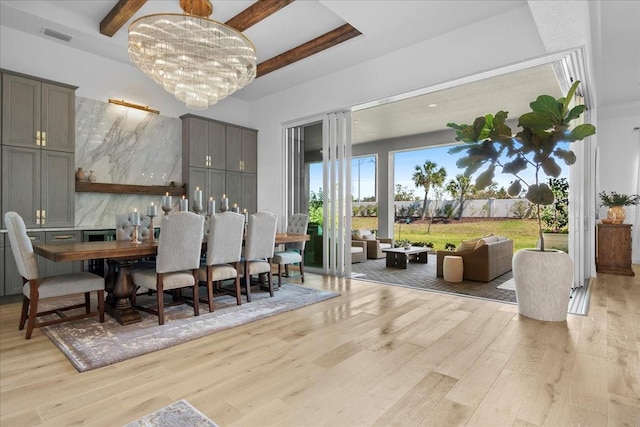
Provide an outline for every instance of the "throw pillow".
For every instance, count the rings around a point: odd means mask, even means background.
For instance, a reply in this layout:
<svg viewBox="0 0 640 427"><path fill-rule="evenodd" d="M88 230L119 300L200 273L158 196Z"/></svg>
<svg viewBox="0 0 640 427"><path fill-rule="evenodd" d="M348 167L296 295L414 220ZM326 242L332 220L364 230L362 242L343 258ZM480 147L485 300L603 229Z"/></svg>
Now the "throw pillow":
<svg viewBox="0 0 640 427"><path fill-rule="evenodd" d="M457 250L459 252L474 250L479 239L469 239L467 240L463 240L459 246Z"/></svg>
<svg viewBox="0 0 640 427"><path fill-rule="evenodd" d="M365 234L367 235L363 235L363 239L366 240L376 240L376 236L373 234Z"/></svg>

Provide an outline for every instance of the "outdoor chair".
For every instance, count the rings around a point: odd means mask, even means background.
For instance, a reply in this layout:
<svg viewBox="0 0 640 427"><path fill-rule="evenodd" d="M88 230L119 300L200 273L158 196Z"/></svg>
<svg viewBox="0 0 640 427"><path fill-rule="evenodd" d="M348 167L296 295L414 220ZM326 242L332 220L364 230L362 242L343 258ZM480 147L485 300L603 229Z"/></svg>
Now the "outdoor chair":
<svg viewBox="0 0 640 427"><path fill-rule="evenodd" d="M38 270L37 259L30 239L27 233L25 224L21 216L15 212L7 212L4 216L13 255L23 282L23 299L19 330L23 330L26 322L27 328L25 339L30 339L34 328L91 317L98 316L101 323L104 323L104 279L96 274L86 272L82 272L46 277L41 277ZM41 300L76 295L84 293L84 303L62 306L53 309L37 312ZM97 292L97 311L91 313L90 306L90 292ZM61 312L85 307L84 313L66 316ZM58 314L61 317L35 322L39 316Z"/></svg>
<svg viewBox="0 0 640 427"><path fill-rule="evenodd" d="M366 255L368 259L376 259L383 258L387 255L381 250L384 249L393 248L393 238L382 238L378 237L369 229L357 229L352 236L352 240L359 241L365 241L367 246L367 251Z"/></svg>

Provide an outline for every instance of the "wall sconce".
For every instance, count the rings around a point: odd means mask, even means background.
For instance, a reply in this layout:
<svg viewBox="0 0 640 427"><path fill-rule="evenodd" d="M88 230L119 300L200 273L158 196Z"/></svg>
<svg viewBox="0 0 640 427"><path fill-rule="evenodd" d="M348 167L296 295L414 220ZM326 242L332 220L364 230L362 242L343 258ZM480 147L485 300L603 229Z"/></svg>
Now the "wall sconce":
<svg viewBox="0 0 640 427"><path fill-rule="evenodd" d="M127 102L123 100L109 99L108 102L114 104L137 109L148 112L156 114L159 114L159 110L153 109L148 106L145 106Z"/></svg>

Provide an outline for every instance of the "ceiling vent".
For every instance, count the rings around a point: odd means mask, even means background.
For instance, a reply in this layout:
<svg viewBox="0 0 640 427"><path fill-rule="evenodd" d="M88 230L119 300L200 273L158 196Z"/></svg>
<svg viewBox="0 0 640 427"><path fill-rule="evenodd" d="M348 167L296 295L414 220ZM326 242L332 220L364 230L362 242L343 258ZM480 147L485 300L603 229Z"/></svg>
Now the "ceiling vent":
<svg viewBox="0 0 640 427"><path fill-rule="evenodd" d="M72 36L53 30L49 28L44 28L43 30L43 34L47 36L51 37L67 42L71 41L72 37Z"/></svg>

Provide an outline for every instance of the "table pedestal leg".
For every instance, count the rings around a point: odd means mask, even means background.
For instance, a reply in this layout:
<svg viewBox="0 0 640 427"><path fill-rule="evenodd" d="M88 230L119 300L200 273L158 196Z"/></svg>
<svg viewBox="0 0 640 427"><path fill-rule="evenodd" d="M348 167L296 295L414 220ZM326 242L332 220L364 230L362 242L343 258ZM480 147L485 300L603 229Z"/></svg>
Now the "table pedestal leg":
<svg viewBox="0 0 640 427"><path fill-rule="evenodd" d="M117 262L113 260L107 260L107 264L108 268L107 274L105 276L105 290L107 293L106 299L106 303L110 305L115 305L115 299L113 294L113 290L115 285L116 277L116 272Z"/></svg>
<svg viewBox="0 0 640 427"><path fill-rule="evenodd" d="M116 304L107 304L106 307L108 313L117 320L120 324L124 325L142 321L140 314L131 304L130 299L133 293L133 287L129 279L129 265L125 262L120 262L118 271L113 288L113 297Z"/></svg>

